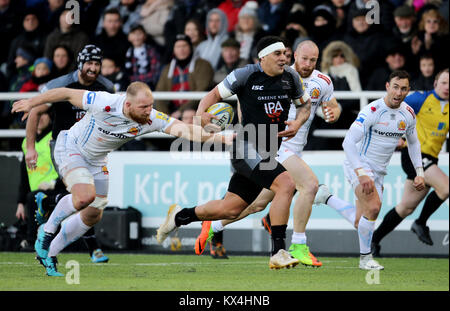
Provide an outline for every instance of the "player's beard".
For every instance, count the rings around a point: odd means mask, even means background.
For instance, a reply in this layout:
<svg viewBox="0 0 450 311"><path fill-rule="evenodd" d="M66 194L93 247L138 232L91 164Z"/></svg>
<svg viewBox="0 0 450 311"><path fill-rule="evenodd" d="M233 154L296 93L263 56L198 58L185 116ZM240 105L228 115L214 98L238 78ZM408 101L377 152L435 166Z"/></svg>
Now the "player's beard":
<svg viewBox="0 0 450 311"><path fill-rule="evenodd" d="M303 78L307 78L311 75L314 70L314 68L310 69L305 68L301 68L300 66L296 64L296 70L300 75Z"/></svg>
<svg viewBox="0 0 450 311"><path fill-rule="evenodd" d="M81 71L80 75L83 81L89 84L93 83L98 77L100 73L100 71L94 72L92 72L96 75L93 77L88 75L88 71L90 70L85 70Z"/></svg>
<svg viewBox="0 0 450 311"><path fill-rule="evenodd" d="M150 119L150 115L142 116L137 114L133 112L135 111L130 110L129 113L130 118L134 121L140 124L144 124L148 123Z"/></svg>

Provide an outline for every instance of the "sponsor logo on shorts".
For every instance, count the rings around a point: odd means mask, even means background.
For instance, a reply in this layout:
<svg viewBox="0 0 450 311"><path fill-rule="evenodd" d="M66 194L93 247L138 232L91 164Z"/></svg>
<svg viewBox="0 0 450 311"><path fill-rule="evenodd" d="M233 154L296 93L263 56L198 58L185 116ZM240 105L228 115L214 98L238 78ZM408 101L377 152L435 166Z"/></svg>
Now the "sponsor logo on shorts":
<svg viewBox="0 0 450 311"><path fill-rule="evenodd" d="M109 170L108 172L107 166L102 166L102 168L101 169L104 175L109 175Z"/></svg>

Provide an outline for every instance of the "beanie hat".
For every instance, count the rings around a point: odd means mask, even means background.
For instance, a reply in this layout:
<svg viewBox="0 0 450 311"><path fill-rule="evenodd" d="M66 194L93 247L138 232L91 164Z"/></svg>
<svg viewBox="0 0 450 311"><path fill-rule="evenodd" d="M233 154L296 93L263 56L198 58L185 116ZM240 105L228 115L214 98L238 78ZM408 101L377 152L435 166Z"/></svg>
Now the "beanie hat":
<svg viewBox="0 0 450 311"><path fill-rule="evenodd" d="M25 47L19 47L16 51L16 56L20 56L25 59L30 63L35 59L34 53L29 49Z"/></svg>
<svg viewBox="0 0 450 311"><path fill-rule="evenodd" d="M36 59L33 66L35 67L39 64L42 63L46 64L46 65L50 71L52 68L52 61L49 59L45 57L41 57L41 58Z"/></svg>
<svg viewBox="0 0 450 311"><path fill-rule="evenodd" d="M98 47L94 45L86 45L78 55L77 59L78 69L82 70L84 63L88 62L89 61L97 61L101 64L103 56L102 50Z"/></svg>
<svg viewBox="0 0 450 311"><path fill-rule="evenodd" d="M249 1L245 3L245 4L240 10L238 14L238 17L247 16L257 17L257 13L258 3L255 1Z"/></svg>

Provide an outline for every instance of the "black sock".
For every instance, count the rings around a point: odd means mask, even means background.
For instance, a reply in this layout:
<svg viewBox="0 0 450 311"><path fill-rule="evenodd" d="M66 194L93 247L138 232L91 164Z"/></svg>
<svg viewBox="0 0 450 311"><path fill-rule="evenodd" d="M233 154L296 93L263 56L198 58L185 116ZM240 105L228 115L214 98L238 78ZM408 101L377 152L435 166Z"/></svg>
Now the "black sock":
<svg viewBox="0 0 450 311"><path fill-rule="evenodd" d="M271 234L272 242L272 256L276 254L280 249L285 249L285 242L287 225L277 225L271 227L272 231L272 236Z"/></svg>
<svg viewBox="0 0 450 311"><path fill-rule="evenodd" d="M220 232L215 232L213 236L212 241L213 246L216 246L218 244L223 244L223 231L218 231Z"/></svg>
<svg viewBox="0 0 450 311"><path fill-rule="evenodd" d="M181 226L182 225L186 225L190 223L196 221L200 221L195 213L195 207L192 208L184 208L179 212L175 215L175 223L177 227Z"/></svg>
<svg viewBox="0 0 450 311"><path fill-rule="evenodd" d="M377 244L381 243L380 242L383 238L397 227L403 219L403 218L399 216L394 207L386 214L384 218L382 223L380 225L374 232L372 239L372 243Z"/></svg>
<svg viewBox="0 0 450 311"><path fill-rule="evenodd" d="M88 249L90 256L92 256L92 255L95 250L100 248L96 238L95 233L94 227L91 227L82 237Z"/></svg>
<svg viewBox="0 0 450 311"><path fill-rule="evenodd" d="M437 195L435 191L432 191L428 196L423 206L421 213L419 217L416 221L418 224L425 225L430 216L439 208L444 201L440 199Z"/></svg>

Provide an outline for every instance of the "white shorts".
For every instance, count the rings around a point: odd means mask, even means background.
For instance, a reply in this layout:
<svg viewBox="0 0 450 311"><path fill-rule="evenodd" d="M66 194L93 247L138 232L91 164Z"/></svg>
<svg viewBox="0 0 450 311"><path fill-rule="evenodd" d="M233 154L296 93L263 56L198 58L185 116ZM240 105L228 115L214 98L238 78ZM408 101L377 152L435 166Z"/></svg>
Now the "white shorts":
<svg viewBox="0 0 450 311"><path fill-rule="evenodd" d="M375 187L377 190L380 200L382 202L383 190L384 175L373 171L368 164L362 162L363 168L366 172L369 177L374 181ZM351 185L354 190L355 190L358 185L360 184L359 181L358 177L351 166L347 159L344 162L344 173L347 180Z"/></svg>
<svg viewBox="0 0 450 311"><path fill-rule="evenodd" d="M105 161L104 165L97 165L95 166L88 163L77 149L74 143L68 138L67 131L61 131L58 135L55 146L54 155L55 161L59 170L59 174L64 179L69 171L78 167L84 167L92 174L97 195L107 196L108 192L109 174Z"/></svg>
<svg viewBox="0 0 450 311"><path fill-rule="evenodd" d="M300 158L302 158L302 154L303 146L290 143L290 141L286 141L288 142L282 142L278 151L278 155L275 159L281 164L287 159L293 155L297 155ZM296 150L300 150L301 151L296 151Z"/></svg>

